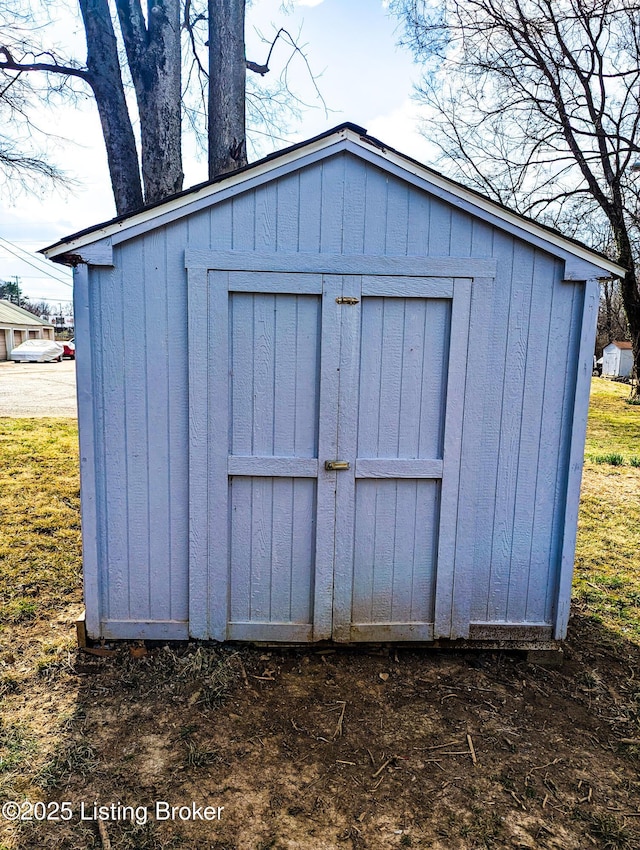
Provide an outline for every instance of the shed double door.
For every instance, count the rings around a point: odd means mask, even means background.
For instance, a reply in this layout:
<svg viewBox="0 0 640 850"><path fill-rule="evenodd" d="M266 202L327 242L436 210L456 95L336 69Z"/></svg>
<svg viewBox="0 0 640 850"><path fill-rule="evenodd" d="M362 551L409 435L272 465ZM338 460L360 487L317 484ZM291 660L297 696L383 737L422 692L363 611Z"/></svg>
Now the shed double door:
<svg viewBox="0 0 640 850"><path fill-rule="evenodd" d="M298 642L331 639L339 641L429 640L449 633L453 587L453 560L460 430L455 404L463 389L471 280L445 278L210 271L207 279L209 314L208 417L208 636L218 639Z"/></svg>

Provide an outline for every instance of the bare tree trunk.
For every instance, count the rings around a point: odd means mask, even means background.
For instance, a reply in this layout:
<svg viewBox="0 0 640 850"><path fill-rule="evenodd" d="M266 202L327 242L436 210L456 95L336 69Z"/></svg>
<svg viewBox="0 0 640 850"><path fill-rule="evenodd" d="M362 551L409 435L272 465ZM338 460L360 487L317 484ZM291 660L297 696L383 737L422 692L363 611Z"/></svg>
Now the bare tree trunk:
<svg viewBox="0 0 640 850"><path fill-rule="evenodd" d="M245 102L246 64L244 34L245 0L209 0L209 120L208 131L209 153L209 179L247 164L245 122Z"/></svg>
<svg viewBox="0 0 640 850"><path fill-rule="evenodd" d="M118 214L126 214L143 206L143 198L134 133L126 103L118 55L117 44L107 0L79 0L87 40L87 79L94 93L99 113L106 148L111 181Z"/></svg>
<svg viewBox="0 0 640 850"><path fill-rule="evenodd" d="M140 118L142 172L146 204L159 201L181 190L183 181L181 145L181 60L180 37L180 0L149 0L147 22L144 17L140 0L116 0L117 10L135 90Z"/></svg>

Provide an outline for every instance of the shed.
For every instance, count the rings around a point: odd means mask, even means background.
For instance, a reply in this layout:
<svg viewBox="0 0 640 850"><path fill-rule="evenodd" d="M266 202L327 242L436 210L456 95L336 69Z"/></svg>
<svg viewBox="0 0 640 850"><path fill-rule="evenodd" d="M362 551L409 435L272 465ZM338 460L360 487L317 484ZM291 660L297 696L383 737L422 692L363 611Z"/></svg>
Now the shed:
<svg viewBox="0 0 640 850"><path fill-rule="evenodd" d="M28 339L54 339L54 326L26 310L6 300L0 300L0 361L5 361L9 359L9 355L12 349Z"/></svg>
<svg viewBox="0 0 640 850"><path fill-rule="evenodd" d="M633 359L632 344L627 341L613 341L603 349L602 370L602 376L621 377L630 377L633 366Z"/></svg>
<svg viewBox="0 0 640 850"><path fill-rule="evenodd" d="M621 267L574 241L516 214L384 145L353 124L345 125L128 216L77 233L43 251L48 258L74 266L86 624L90 637L272 641L548 641L566 634L600 277L622 275Z"/></svg>

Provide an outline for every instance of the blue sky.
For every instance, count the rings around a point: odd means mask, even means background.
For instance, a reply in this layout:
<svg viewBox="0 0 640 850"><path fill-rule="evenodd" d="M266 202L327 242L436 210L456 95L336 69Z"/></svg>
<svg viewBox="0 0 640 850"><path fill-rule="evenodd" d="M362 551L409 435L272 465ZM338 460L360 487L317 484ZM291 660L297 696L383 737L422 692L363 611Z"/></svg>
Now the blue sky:
<svg viewBox="0 0 640 850"><path fill-rule="evenodd" d="M394 147L423 161L429 161L429 146L417 130L418 107L410 100L412 86L420 74L407 51L398 47L397 21L389 16L381 0L289 0L290 13L283 13L281 0L254 0L249 10L247 25L247 56L259 62L265 59L265 48L254 35L254 26L267 36L281 25L300 38L330 113L326 115L321 107L306 111L301 122L283 129L282 138L292 142L308 138L347 120L356 123ZM50 192L39 197L19 196L12 202L5 199L0 209L0 279L20 275L24 292L34 300L44 297L64 302L71 298L70 273L66 268L31 258L37 266L49 266L53 279L9 253L33 252L77 230L113 217L114 209L96 110L91 99L73 109L68 107L41 119L74 141L56 144L55 154L58 163L78 181L78 187L69 193ZM185 187L206 178L206 164L188 153L194 145L187 145ZM290 72L305 101L313 101L313 90L303 64L296 60ZM78 26L70 18L58 33L78 44ZM263 140L262 154L287 144Z"/></svg>

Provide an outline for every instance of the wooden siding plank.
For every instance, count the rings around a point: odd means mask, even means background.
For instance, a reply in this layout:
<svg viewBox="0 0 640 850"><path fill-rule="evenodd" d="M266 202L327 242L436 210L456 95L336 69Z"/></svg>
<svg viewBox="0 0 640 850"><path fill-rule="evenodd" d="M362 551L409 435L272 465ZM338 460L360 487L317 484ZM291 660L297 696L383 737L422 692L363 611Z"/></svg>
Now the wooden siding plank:
<svg viewBox="0 0 640 850"><path fill-rule="evenodd" d="M351 622L371 622L372 614L372 603L374 591L375 542L376 528L376 507L378 482L374 480L357 480L355 487L355 500L356 504L354 542L354 555Z"/></svg>
<svg viewBox="0 0 640 850"><path fill-rule="evenodd" d="M209 637L215 640L223 640L227 637L229 562L229 491L227 467L228 463L230 435L229 414L229 308L228 274L224 272L209 272L207 284L207 314L209 326L209 354L207 366L210 389L207 395L207 409L208 469L207 484L209 495L207 516L208 558L207 572L208 576L207 595L209 610Z"/></svg>
<svg viewBox="0 0 640 850"><path fill-rule="evenodd" d="M232 375L231 404L231 439L230 452L235 455L254 455L253 437L254 429L253 390L254 372L254 295L242 295L232 294L230 298L231 348L230 370Z"/></svg>
<svg viewBox="0 0 640 850"><path fill-rule="evenodd" d="M355 466L355 478L407 478L416 479L420 478L437 479L442 478L443 463L441 459L418 459L396 458L391 459L381 458L364 458L358 457Z"/></svg>
<svg viewBox="0 0 640 850"><path fill-rule="evenodd" d="M288 622L292 621L291 602L291 590L294 568L292 539L293 519L297 507L294 501L294 480L290 478L273 478L272 483L272 508L273 514L271 552L271 565L269 619L281 622ZM295 577L304 580L308 586L310 580L308 575ZM300 564L294 565L300 569Z"/></svg>
<svg viewBox="0 0 640 850"><path fill-rule="evenodd" d="M214 247L212 246L230 248L232 244L220 244L218 241L212 242L212 233L213 229L211 221L212 216L221 217L222 212L217 207L214 212L208 209L201 210L186 220L187 232L187 240L186 244L193 245L205 250ZM158 227L161 226L158 222Z"/></svg>
<svg viewBox="0 0 640 850"><path fill-rule="evenodd" d="M338 278L327 275L325 279L322 306L318 451L319 466L317 484L317 506L313 632L313 640L329 639L332 635L332 611L334 572L336 483L336 476L341 473L325 471L324 464L325 459L336 459L338 446L338 414L337 405L340 358L340 306L336 302L342 291L342 281Z"/></svg>
<svg viewBox="0 0 640 850"><path fill-rule="evenodd" d="M168 404L167 411L168 435L169 517L169 544L171 619L188 621L189 497L189 419L188 328L187 277L184 265L184 247L187 237L187 223L182 221L166 228L167 295L166 300L168 335L167 346L168 368L167 384Z"/></svg>
<svg viewBox="0 0 640 850"><path fill-rule="evenodd" d="M293 454L298 458L305 457L318 459L318 432L320 381L321 328L322 298L299 297L296 302L298 327L295 344L294 364L295 374L295 393L293 414L295 418L295 424Z"/></svg>
<svg viewBox="0 0 640 850"><path fill-rule="evenodd" d="M322 291L322 276L317 274L262 272L258 274L254 271L249 272L230 272L230 290L238 292L284 294L288 293L295 294L313 294L320 295Z"/></svg>
<svg viewBox="0 0 640 850"><path fill-rule="evenodd" d="M294 456L295 433L296 365L295 361L296 347L299 335L297 308L297 296L281 293L275 297L274 312L274 380L272 390L274 399L273 454L280 456Z"/></svg>
<svg viewBox="0 0 640 850"><path fill-rule="evenodd" d="M270 182L254 190L255 202L255 236L254 243L256 250L270 250L275 251L277 242L277 182Z"/></svg>
<svg viewBox="0 0 640 850"><path fill-rule="evenodd" d="M232 225L232 244L234 251L255 250L256 206L256 197L254 192L247 192L236 197L230 202Z"/></svg>
<svg viewBox="0 0 640 850"><path fill-rule="evenodd" d="M415 279L398 276L379 275L374 277L363 276L362 296L381 296L388 297L397 296L403 298L451 298L453 294L453 278L427 278Z"/></svg>
<svg viewBox="0 0 640 850"><path fill-rule="evenodd" d="M407 623L387 622L381 622L373 624L367 622L363 623L351 623L348 640L363 642L431 642L434 638L434 628L432 623L423 623L411 622Z"/></svg>
<svg viewBox="0 0 640 850"><path fill-rule="evenodd" d="M340 253L342 249L343 232L344 188L345 162L346 158L341 154L331 159L324 161L322 165L321 210L321 224L319 250L324 253Z"/></svg>
<svg viewBox="0 0 640 850"><path fill-rule="evenodd" d="M167 313L168 291L165 230L161 228L145 236L144 253L145 301L146 410L147 428L145 447L148 469L148 489L149 619L171 620L170 507L170 465L169 442L168 342L170 334Z"/></svg>
<svg viewBox="0 0 640 850"><path fill-rule="evenodd" d="M378 420L378 457L398 457L399 443L400 409L404 345L404 329L406 301L402 299L383 299L383 320L380 359L381 369L376 412ZM367 299L363 308L364 311L372 303L371 299ZM364 411L365 416L374 414L374 409ZM371 356L370 348L365 356Z"/></svg>
<svg viewBox="0 0 640 850"><path fill-rule="evenodd" d="M444 203L435 196L431 198L431 207L429 227L429 251L430 257L450 257L452 220L453 209L449 204Z"/></svg>
<svg viewBox="0 0 640 850"><path fill-rule="evenodd" d="M471 292L471 280L460 279L455 281L451 318L443 455L443 476L440 494L440 523L437 562L438 578L435 605L435 636L455 638L452 620L453 588L455 568L457 518L463 419L468 348Z"/></svg>
<svg viewBox="0 0 640 850"><path fill-rule="evenodd" d="M251 479L252 497L252 523L248 532L251 537L250 607L250 620L270 621L271 581L271 566L273 530L273 479L257 477Z"/></svg>
<svg viewBox="0 0 640 850"><path fill-rule="evenodd" d="M229 617L230 621L249 621L251 617L250 595L251 585L252 537L248 530L252 528L252 479L247 477L235 477L229 481L230 517L230 589L230 606Z"/></svg>
<svg viewBox="0 0 640 850"><path fill-rule="evenodd" d="M228 471L230 475L281 477L316 477L318 472L318 458L306 458L279 456L243 456L233 455L228 457Z"/></svg>
<svg viewBox="0 0 640 850"><path fill-rule="evenodd" d="M391 178L388 183L386 218L385 254L402 256L407 254L409 197L410 187L403 181Z"/></svg>
<svg viewBox="0 0 640 850"><path fill-rule="evenodd" d="M318 253L320 244L321 218L321 207L317 200L321 197L322 179L322 165L313 165L299 172L300 188L300 199L298 215L299 219L298 244L298 252ZM298 265L296 270L309 268L305 265Z"/></svg>
<svg viewBox="0 0 640 850"><path fill-rule="evenodd" d="M277 240L276 249L280 251L297 251L299 247L300 184L300 173L294 173L279 180L277 184L277 201L276 212L277 216L276 227Z"/></svg>
<svg viewBox="0 0 640 850"><path fill-rule="evenodd" d="M352 305L346 304L339 305L340 319L340 358L337 400L338 419L337 458L349 460L351 464L349 470L332 473L335 477L335 538L333 616L334 638L338 640L343 639L351 619L354 559L355 489L355 463L358 446L357 437L357 426L359 413L358 396L358 386L360 366L361 326L361 303ZM343 297L361 299L361 278L352 276L341 280ZM336 278L336 288L341 284Z"/></svg>
<svg viewBox="0 0 640 850"><path fill-rule="evenodd" d="M366 194L367 166L358 159L350 157L345 159L345 169L344 210L343 219L346 225L343 232L342 251L351 254L362 254L364 249L365 212L366 206L365 198Z"/></svg>
<svg viewBox="0 0 640 850"><path fill-rule="evenodd" d="M129 620L117 620L109 619L104 622L102 628L102 638L109 640L140 640L167 641L186 640L189 636L187 623L181 620L177 621L137 620L133 618Z"/></svg>
<svg viewBox="0 0 640 850"><path fill-rule="evenodd" d="M405 312L403 332L403 365L401 378L398 432L398 455L402 458L411 458L409 465L413 466L420 455L420 435L422 422L421 411L422 390L428 379L424 371L430 372L431 368L426 357L428 344L425 334L426 315L429 302L422 300L418 302L405 300ZM398 463L398 477L404 477L401 473L403 462ZM439 478L443 467L439 461ZM420 477L420 473L416 472L412 477ZM432 418L432 410L428 416Z"/></svg>
<svg viewBox="0 0 640 850"><path fill-rule="evenodd" d="M205 267L211 269L238 271L306 272L320 274L337 274L406 276L413 277L495 277L496 260L492 258L426 257L398 257L375 254L356 255L344 254L298 252L294 253L277 252L215 251L203 250L190 244L185 251L185 267Z"/></svg>
<svg viewBox="0 0 640 850"><path fill-rule="evenodd" d="M526 368L529 321L534 270L533 265L534 251L528 246L516 241L514 248L511 284L512 288L507 333L505 368L500 417L500 437L498 447L498 471L496 483L496 499L493 521L493 537L487 618L491 622L506 620L511 571L524 570L524 566L513 563L512 554L518 466L522 428L523 396Z"/></svg>
<svg viewBox="0 0 640 850"><path fill-rule="evenodd" d="M97 458L97 476L102 485L99 492L99 540L101 561L104 574L102 618L125 618L129 616L128 599L127 480L125 437L125 402L122 376L125 370L125 353L123 344L124 326L124 314L122 306L122 271L117 265L112 273L100 273L100 286L91 286L90 293L93 329L96 334L95 352L96 356L96 427L101 450Z"/></svg>
<svg viewBox="0 0 640 850"><path fill-rule="evenodd" d="M309 643L312 639L312 633L313 627L309 624L294 624L287 622L252 622L231 622L228 628L230 640L257 642Z"/></svg>
<svg viewBox="0 0 640 850"><path fill-rule="evenodd" d="M554 639L564 639L566 636L571 596L571 584L573 575L580 491L592 370L592 360L599 300L599 283L597 279L585 283L578 355L578 371L572 410L571 432L567 478L567 495L565 507L560 570L557 588L557 606L555 614Z"/></svg>
<svg viewBox="0 0 640 850"><path fill-rule="evenodd" d="M232 200L224 202L218 203L209 209L209 244L212 250L228 250L234 247L233 236L233 217ZM183 247L190 244L198 245L197 238L207 238L203 235L199 237L198 234L192 234L190 228L189 232L188 241L183 242ZM206 243L202 242L201 247ZM190 223L190 218L186 220Z"/></svg>
<svg viewBox="0 0 640 850"><path fill-rule="evenodd" d="M412 255L428 256L429 252L429 240L430 218L431 199L429 194L417 191L411 191L409 195L409 206L407 236L407 254Z"/></svg>
<svg viewBox="0 0 640 850"><path fill-rule="evenodd" d="M210 638L209 619L208 533L209 527L209 485L208 476L209 454L209 358L202 355L202 341L209 339L208 275L205 268L190 268L188 274L189 442L189 636L198 639ZM226 439L216 441L222 443L226 450Z"/></svg>
<svg viewBox="0 0 640 850"><path fill-rule="evenodd" d="M275 454L273 444L275 411L274 398L275 374L275 303L276 296L259 294L253 296L253 414L253 454L266 456Z"/></svg>
<svg viewBox="0 0 640 850"><path fill-rule="evenodd" d="M452 331L452 302L448 300L428 300L426 304L423 337L423 360L422 385L420 393L420 408L417 456L421 458L442 458L447 398L447 392L450 355L450 343Z"/></svg>
<svg viewBox="0 0 640 850"><path fill-rule="evenodd" d="M536 494L541 452L548 450L540 443L540 425L543 413L542 407L547 354L549 343L549 321L554 287L559 285L559 277L556 272L556 260L546 255L536 251L533 272L533 282L527 341L526 364L523 386L523 398L513 525L511 567L506 614L506 620L512 622L525 622L527 618L527 607L529 588L537 583L547 585L549 564L532 564L531 558Z"/></svg>
<svg viewBox="0 0 640 850"><path fill-rule="evenodd" d="M489 369L490 350L488 329L491 325L492 291L495 281L491 278L474 280L472 292L467 373L467 388L464 403L463 439L457 528L456 532L457 548L453 595L452 629L459 635L468 637L473 592L474 556L477 542L486 529L479 524L477 506L486 485L478 463L478 447L482 445L483 435L483 413L486 400L481 388Z"/></svg>
<svg viewBox="0 0 640 850"><path fill-rule="evenodd" d="M130 287L123 279L122 306L124 321L122 344L125 352L125 369L119 379L124 380L126 481L127 509L129 617L150 618L150 579L149 526L149 470L146 444L148 434L146 340L146 295L147 283L144 276L145 255L144 243L141 239L122 247L121 267L128 278L139 282L139 287Z"/></svg>
<svg viewBox="0 0 640 850"><path fill-rule="evenodd" d="M98 539L99 531L97 481L97 455L100 449L96 439L94 408L94 394L96 386L91 342L96 343L92 319L89 289L89 271L87 265L81 264L73 269L73 298L78 357L76 364L81 493L82 492L81 508L83 579L84 600L86 612L86 627L89 637L96 639L100 636L100 624L102 609L100 595L101 578ZM102 560L102 569L106 568L106 560Z"/></svg>
<svg viewBox="0 0 640 850"><path fill-rule="evenodd" d="M490 303L487 314L490 319L486 329L489 353L488 366L482 382L482 440L477 444L474 463L482 472L482 484L478 489L474 508L475 518L474 534L473 583L470 617L473 622L488 622L488 594L491 573L492 535L488 530L493 528L493 519L496 503L500 430L500 412L507 356L507 335L504 330L508 327L511 292L511 278L513 263L513 239L506 234L496 234L494 240L494 252L499 264L495 282L490 291ZM478 388L470 387L472 392Z"/></svg>
<svg viewBox="0 0 640 850"><path fill-rule="evenodd" d="M380 391L382 367L384 305L384 298L366 299L363 305L361 322L362 332L359 393L358 454L368 458L380 457L379 442Z"/></svg>
<svg viewBox="0 0 640 850"><path fill-rule="evenodd" d="M549 593L555 593L558 568L558 535L563 533L556 529L554 518L556 514L558 467L562 462L562 444L563 420L566 416L565 389L564 375L571 369L571 340L567 330L571 325L574 312L574 296L577 284L561 285L556 282L553 291L549 323L549 344L546 358L544 394L540 427L540 442L543 447L539 459L535 498L532 538L530 578L527 593L527 620L535 622L550 621L550 605L555 606L555 600L548 599Z"/></svg>
<svg viewBox="0 0 640 850"><path fill-rule="evenodd" d="M365 221L364 246L364 255L369 256L384 256L386 252L386 227L388 178L386 173L378 168L368 168L366 178ZM362 273L366 273L366 269L362 269Z"/></svg>
<svg viewBox="0 0 640 850"><path fill-rule="evenodd" d="M292 546L291 578L290 585L290 618L297 623L312 623L315 568L316 531L316 501L317 477L312 480L298 479L293 481L294 512L291 532Z"/></svg>

